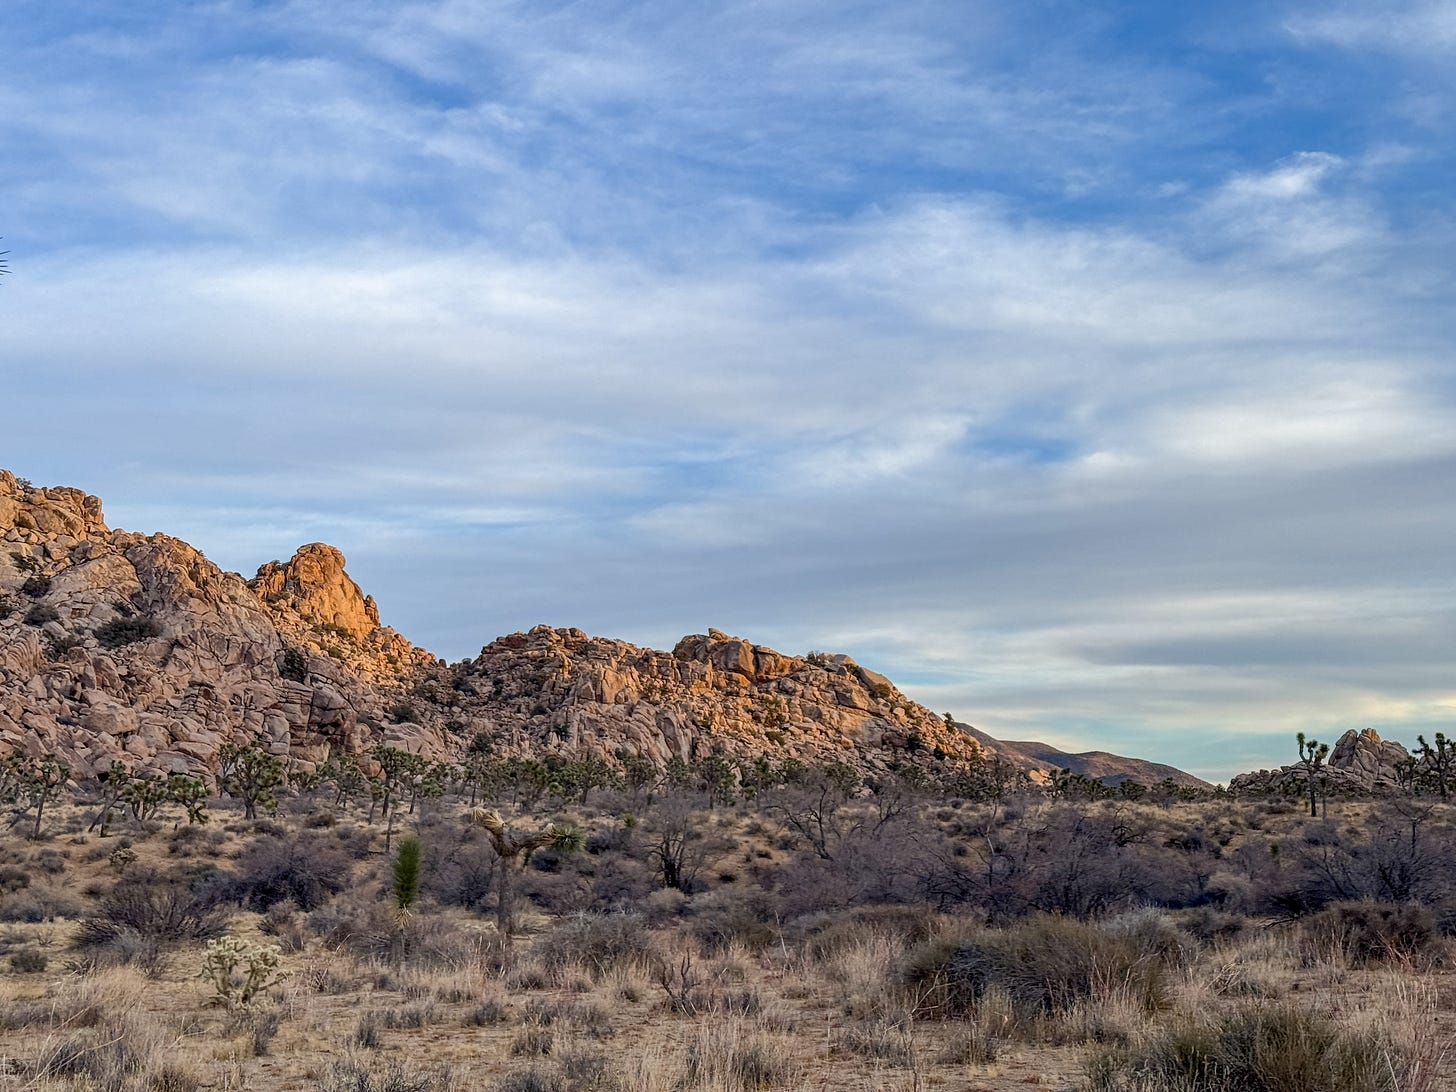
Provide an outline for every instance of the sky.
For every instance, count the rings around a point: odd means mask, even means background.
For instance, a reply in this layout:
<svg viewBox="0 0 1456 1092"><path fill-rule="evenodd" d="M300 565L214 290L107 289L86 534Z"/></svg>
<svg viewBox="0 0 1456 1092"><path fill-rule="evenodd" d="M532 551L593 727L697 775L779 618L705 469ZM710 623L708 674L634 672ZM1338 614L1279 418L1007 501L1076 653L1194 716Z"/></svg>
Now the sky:
<svg viewBox="0 0 1456 1092"><path fill-rule="evenodd" d="M1298 730L1326 739L1366 726L1403 741L1456 726L1456 282L1456 2L901 0L895 3L272 0L12 0L0 10L0 232L11 270L0 282L0 464L40 484L70 484L102 496L112 526L175 534L244 575L312 540L336 544L390 626L450 661L542 621L663 648L712 626L788 652L845 651L922 702L1000 737L1138 755L1212 778L1293 760Z"/></svg>

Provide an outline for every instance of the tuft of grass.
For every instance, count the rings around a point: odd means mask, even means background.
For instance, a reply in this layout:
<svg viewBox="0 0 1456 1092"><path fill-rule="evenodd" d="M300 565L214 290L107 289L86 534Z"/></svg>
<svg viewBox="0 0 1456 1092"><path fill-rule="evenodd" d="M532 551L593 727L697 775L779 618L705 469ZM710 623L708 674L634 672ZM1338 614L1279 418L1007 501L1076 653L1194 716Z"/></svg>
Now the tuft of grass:
<svg viewBox="0 0 1456 1092"><path fill-rule="evenodd" d="M646 969L652 959L654 948L651 935L640 915L628 913L587 914L583 912L565 921L536 941L535 954L540 966L560 981L571 970L584 971L595 984L617 971Z"/></svg>
<svg viewBox="0 0 1456 1092"><path fill-rule="evenodd" d="M1253 1006L1218 1017L1186 1016L1162 1028L1141 1044L1103 1049L1092 1054L1086 1070L1092 1092L1286 1092L1293 1089L1318 1089L1322 1092L1401 1092L1408 1087L1402 1078L1410 1065L1396 1042L1374 1030L1346 1031L1326 1016L1286 1003Z"/></svg>
<svg viewBox="0 0 1456 1092"><path fill-rule="evenodd" d="M376 1049L381 1046L380 1023L376 1014L371 1012L360 1018L353 1035L353 1042L355 1046L365 1049Z"/></svg>
<svg viewBox="0 0 1456 1092"><path fill-rule="evenodd" d="M929 941L912 950L901 965L900 982L910 992L918 1015L957 1017L969 1014L991 989L1005 992L1021 1018L1067 1012L1082 999L1114 995L1134 999L1149 1011L1164 1004L1166 961L1158 952L1143 952L1136 937L1073 919L1046 917L1029 919L1001 930L984 930L964 938Z"/></svg>
<svg viewBox="0 0 1456 1092"><path fill-rule="evenodd" d="M510 1054L518 1056L549 1056L555 1047L555 1034L552 1028L548 1025L533 1021L523 1025L512 1038L510 1045Z"/></svg>
<svg viewBox="0 0 1456 1092"><path fill-rule="evenodd" d="M448 1070L419 1071L400 1062L392 1062L380 1069L373 1069L358 1060L350 1059L334 1063L324 1078L315 1085L315 1092L450 1092L454 1079Z"/></svg>
<svg viewBox="0 0 1456 1092"><path fill-rule="evenodd" d="M800 1068L784 1040L764 1034L738 1020L703 1025L688 1047L683 1087L712 1089L716 1092L746 1092L791 1084L801 1076Z"/></svg>
<svg viewBox="0 0 1456 1092"><path fill-rule="evenodd" d="M1333 904L1303 922L1302 939L1306 957L1316 959L1323 955L1337 955L1352 965L1363 967L1381 963L1392 963L1413 967L1428 967L1438 961L1445 948L1435 915L1429 908L1419 904L1400 904L1357 901Z"/></svg>

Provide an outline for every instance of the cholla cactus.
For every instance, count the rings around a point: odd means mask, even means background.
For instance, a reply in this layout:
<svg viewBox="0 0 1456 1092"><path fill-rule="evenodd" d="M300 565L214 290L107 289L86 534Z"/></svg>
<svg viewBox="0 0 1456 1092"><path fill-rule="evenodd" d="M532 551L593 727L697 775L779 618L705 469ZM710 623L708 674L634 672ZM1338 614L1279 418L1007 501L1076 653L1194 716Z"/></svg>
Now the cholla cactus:
<svg viewBox="0 0 1456 1092"><path fill-rule="evenodd" d="M232 1010L247 1007L260 992L280 982L292 973L281 968L281 949L277 946L253 945L237 937L225 936L208 942L201 977L211 985L214 991L213 1003Z"/></svg>

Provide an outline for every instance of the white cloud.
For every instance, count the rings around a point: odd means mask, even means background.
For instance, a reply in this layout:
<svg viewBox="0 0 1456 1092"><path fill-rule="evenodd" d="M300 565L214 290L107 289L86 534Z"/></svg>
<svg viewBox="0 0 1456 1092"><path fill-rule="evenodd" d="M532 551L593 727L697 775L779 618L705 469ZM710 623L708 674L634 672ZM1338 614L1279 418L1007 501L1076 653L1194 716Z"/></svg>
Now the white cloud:
<svg viewBox="0 0 1456 1092"><path fill-rule="evenodd" d="M1324 42L1352 49L1384 49L1406 53L1438 56L1456 47L1456 4L1448 0L1381 0L1377 2L1321 4L1295 14L1285 24L1298 41Z"/></svg>
<svg viewBox="0 0 1456 1092"><path fill-rule="evenodd" d="M1324 179L1345 165L1340 157L1320 152L1301 152L1269 171L1236 175L1226 186L1226 193L1236 198L1284 200L1309 197L1317 194Z"/></svg>
<svg viewBox="0 0 1456 1092"><path fill-rule="evenodd" d="M0 130L38 152L11 164L17 215L42 239L90 241L25 257L3 289L8 364L6 466L101 493L115 522L174 531L241 571L314 538L337 541L389 620L437 651L460 656L504 630L547 620L662 645L711 624L791 649L844 647L926 700L990 729L1177 760L1200 732L1235 745L1385 716L1415 726L1448 711L1452 605L1442 583L1455 530L1449 267L1435 214L1393 207L1386 191L1440 152L1403 131L1361 151L1340 125L1271 155L1277 136L1239 144L1238 121L1275 108L1285 90L1200 105L1218 81L1104 48L1099 13L1063 9L1064 28L1017 9L928 3L830 10L802 4L537 8L511 3L338 4L307 0L276 10L214 5L215 19L166 18L164 67L142 29L23 49L33 80L0 87ZM230 20L289 42L285 52L239 46L215 62Z"/></svg>

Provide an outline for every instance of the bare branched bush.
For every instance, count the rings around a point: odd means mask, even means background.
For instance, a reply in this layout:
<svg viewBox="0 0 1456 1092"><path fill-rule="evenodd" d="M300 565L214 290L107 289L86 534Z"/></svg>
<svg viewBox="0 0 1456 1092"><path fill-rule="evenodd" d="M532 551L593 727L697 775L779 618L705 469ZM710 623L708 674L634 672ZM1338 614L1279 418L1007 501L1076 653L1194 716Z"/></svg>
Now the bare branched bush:
<svg viewBox="0 0 1456 1092"><path fill-rule="evenodd" d="M563 971L575 969L585 972L595 982L601 981L617 970L646 968L655 954L652 937L641 917L635 914L612 913L608 914L579 914L565 921L538 939L533 947L533 954L545 969L559 977Z"/></svg>
<svg viewBox="0 0 1456 1092"><path fill-rule="evenodd" d="M227 912L211 905L195 892L187 877L135 872L119 880L101 900L94 913L83 920L74 938L75 946L84 949L108 945L129 933L166 944L211 939L221 935L228 924Z"/></svg>
<svg viewBox="0 0 1456 1092"><path fill-rule="evenodd" d="M219 894L252 910L263 911L286 900L307 913L324 905L331 897L349 886L352 879L352 862L349 855L333 838L309 831L278 838L260 838L248 846L239 858L233 872L220 883Z"/></svg>

